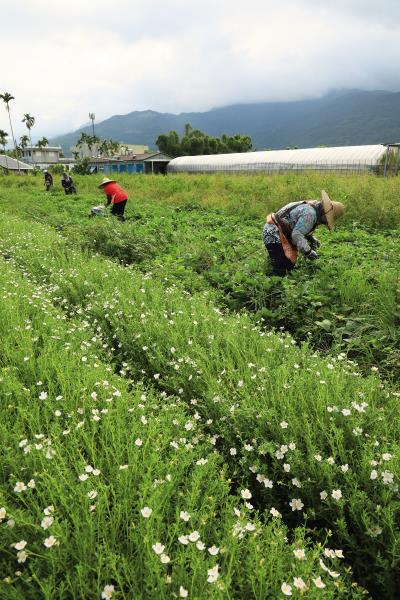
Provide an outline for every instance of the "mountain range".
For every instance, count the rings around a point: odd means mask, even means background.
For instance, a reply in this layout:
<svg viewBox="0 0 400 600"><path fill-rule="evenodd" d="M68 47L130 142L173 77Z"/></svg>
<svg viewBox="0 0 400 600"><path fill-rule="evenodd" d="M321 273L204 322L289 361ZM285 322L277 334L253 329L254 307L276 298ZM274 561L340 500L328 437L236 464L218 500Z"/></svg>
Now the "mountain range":
<svg viewBox="0 0 400 600"><path fill-rule="evenodd" d="M291 146L303 147L357 145L400 141L400 92L381 91L342 90L329 93L323 97L297 101L251 103L253 104L235 104L214 109L204 112L192 112L176 114L156 112L152 110L134 111L125 115L116 115L95 124L95 134L102 138L111 138L127 144L146 144L152 149L156 149L155 141L160 134L174 130L182 135L186 122L212 136L219 136L225 133L231 135L238 133L251 136L254 149L279 149ZM70 147L75 144L81 132L92 133L91 126L86 125L73 132L51 138L51 144L60 144L66 154L70 154Z"/></svg>

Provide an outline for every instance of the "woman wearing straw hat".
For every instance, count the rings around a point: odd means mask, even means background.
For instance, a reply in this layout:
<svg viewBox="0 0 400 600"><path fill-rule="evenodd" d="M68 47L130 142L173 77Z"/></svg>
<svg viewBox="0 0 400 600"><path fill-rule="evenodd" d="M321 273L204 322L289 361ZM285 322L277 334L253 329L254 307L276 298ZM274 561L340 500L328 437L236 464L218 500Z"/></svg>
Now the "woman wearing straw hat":
<svg viewBox="0 0 400 600"><path fill-rule="evenodd" d="M266 224L263 231L263 239L271 260L273 274L282 276L294 268L299 252L311 261L318 258L316 250L321 244L312 234L318 226L324 224L331 231L336 220L344 214L344 207L342 203L331 201L326 191L321 191L321 200L313 200L289 203L276 212L268 215Z"/></svg>
<svg viewBox="0 0 400 600"><path fill-rule="evenodd" d="M107 197L106 206L112 205L111 214L117 216L120 220L124 220L124 212L128 196L124 189L115 182L117 181L104 177L102 181L98 187L102 189Z"/></svg>

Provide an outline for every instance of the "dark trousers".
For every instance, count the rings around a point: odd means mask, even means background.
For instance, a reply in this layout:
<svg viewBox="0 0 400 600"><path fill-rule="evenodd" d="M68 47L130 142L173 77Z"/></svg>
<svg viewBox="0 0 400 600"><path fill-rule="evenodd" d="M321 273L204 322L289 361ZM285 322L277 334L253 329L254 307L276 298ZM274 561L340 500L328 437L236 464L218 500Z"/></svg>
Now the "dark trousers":
<svg viewBox="0 0 400 600"><path fill-rule="evenodd" d="M118 217L119 219L124 220L124 212L127 200L122 201L112 205L111 212L111 214Z"/></svg>
<svg viewBox="0 0 400 600"><path fill-rule="evenodd" d="M283 276L285 275L294 268L294 264L288 259L284 253L282 245L279 243L275 243L271 244L265 244L270 257L273 273L274 275Z"/></svg>

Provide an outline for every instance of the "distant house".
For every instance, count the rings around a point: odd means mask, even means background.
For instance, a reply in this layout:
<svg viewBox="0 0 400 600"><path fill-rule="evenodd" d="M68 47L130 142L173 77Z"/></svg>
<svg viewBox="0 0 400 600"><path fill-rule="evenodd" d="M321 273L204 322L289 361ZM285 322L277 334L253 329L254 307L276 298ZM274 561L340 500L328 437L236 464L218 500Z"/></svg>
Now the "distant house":
<svg viewBox="0 0 400 600"><path fill-rule="evenodd" d="M41 169L45 169L51 166L51 165L58 164L62 150L61 146L48 146L44 147L34 146L27 146L21 150L22 158L26 163L31 164Z"/></svg>
<svg viewBox="0 0 400 600"><path fill-rule="evenodd" d="M0 155L0 170L4 173L10 172L15 173L21 173L25 174L33 170L32 166L26 163L22 162L3 154L4 155Z"/></svg>
<svg viewBox="0 0 400 600"><path fill-rule="evenodd" d="M171 159L169 156L160 152L148 152L150 153L135 154L128 156L123 156L103 158L91 158L89 164L91 173L100 172L107 174L118 174L123 173L134 174L138 173L151 174L166 174L167 166Z"/></svg>
<svg viewBox="0 0 400 600"><path fill-rule="evenodd" d="M75 145L70 148L72 155L77 155L81 158L88 158L99 157L99 151L101 144L96 142L93 146L89 147L87 143L80 145ZM126 144L122 142L118 142L120 146L117 152L115 152L114 156L126 156L134 154L143 154L149 152L149 147L145 145L133 144Z"/></svg>
<svg viewBox="0 0 400 600"><path fill-rule="evenodd" d="M76 162L76 160L72 157L61 157L58 164L62 165L64 166L66 171L70 170L75 166Z"/></svg>

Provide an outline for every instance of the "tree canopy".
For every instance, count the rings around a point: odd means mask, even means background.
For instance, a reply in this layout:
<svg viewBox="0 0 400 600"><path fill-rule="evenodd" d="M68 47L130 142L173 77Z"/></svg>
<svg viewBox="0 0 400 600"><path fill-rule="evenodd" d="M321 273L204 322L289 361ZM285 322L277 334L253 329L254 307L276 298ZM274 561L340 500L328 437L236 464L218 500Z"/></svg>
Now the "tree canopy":
<svg viewBox="0 0 400 600"><path fill-rule="evenodd" d="M210 136L198 129L194 129L188 122L185 126L185 132L181 140L176 131L171 131L167 134L162 134L157 137L156 144L160 151L165 153L172 157L191 155L199 155L249 152L252 148L252 142L251 137L238 134L231 136L224 134L219 138Z"/></svg>

